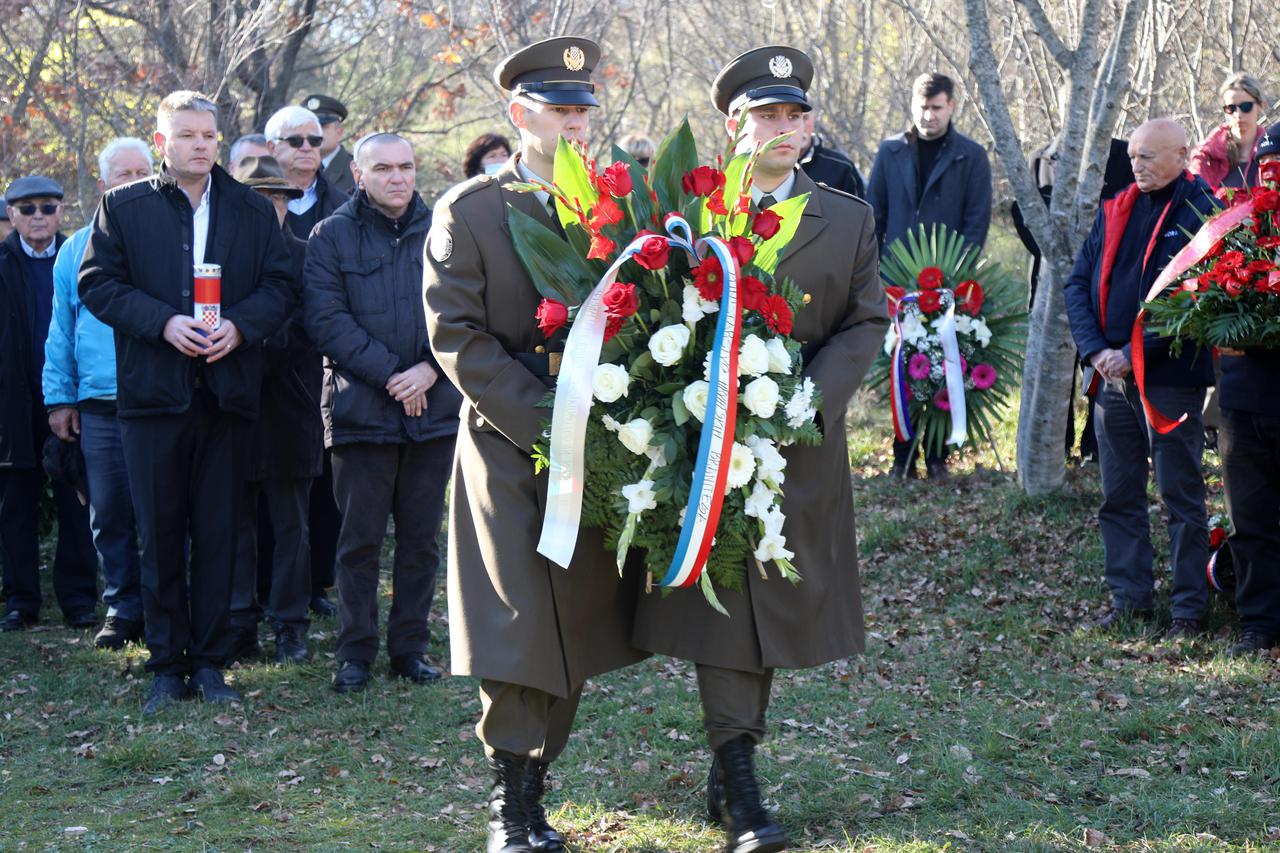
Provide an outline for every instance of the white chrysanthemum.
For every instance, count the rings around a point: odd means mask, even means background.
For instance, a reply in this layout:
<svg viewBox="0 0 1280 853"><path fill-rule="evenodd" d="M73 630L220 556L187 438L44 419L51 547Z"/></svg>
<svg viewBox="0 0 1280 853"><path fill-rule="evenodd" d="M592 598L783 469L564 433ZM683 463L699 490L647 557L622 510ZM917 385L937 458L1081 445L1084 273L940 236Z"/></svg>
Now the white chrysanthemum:
<svg viewBox="0 0 1280 853"><path fill-rule="evenodd" d="M764 483L757 479L750 495L745 502L744 512L747 516L759 518L764 516L773 507L775 498L774 492Z"/></svg>
<svg viewBox="0 0 1280 853"><path fill-rule="evenodd" d="M753 376L759 376L767 372L769 368L769 354L765 342L759 337L753 334L745 337L740 347L738 366L738 376L748 375Z"/></svg>
<svg viewBox="0 0 1280 853"><path fill-rule="evenodd" d="M726 482L728 488L732 489L744 487L750 481L755 470L755 458L750 448L743 444L734 441L732 447Z"/></svg>
<svg viewBox="0 0 1280 853"><path fill-rule="evenodd" d="M620 426L618 430L618 438L631 452L637 455L642 455L646 453L653 435L652 425L646 420L642 418L636 418Z"/></svg>
<svg viewBox="0 0 1280 853"><path fill-rule="evenodd" d="M649 350L656 362L665 366L670 366L679 362L690 339L690 329L683 325L670 325L658 329L651 337L648 343Z"/></svg>
<svg viewBox="0 0 1280 853"><path fill-rule="evenodd" d="M621 494L628 502L628 513L637 514L656 508L656 496L653 490L654 482L646 478L636 483L621 487Z"/></svg>
<svg viewBox="0 0 1280 853"><path fill-rule="evenodd" d="M630 378L626 369L620 365L607 363L597 366L593 379L593 393L595 398L605 403L610 403L628 395Z"/></svg>
<svg viewBox="0 0 1280 853"><path fill-rule="evenodd" d="M771 418L774 414L779 403L779 386L772 378L762 375L750 382L743 391L741 399L744 406L755 416L765 419Z"/></svg>
<svg viewBox="0 0 1280 853"><path fill-rule="evenodd" d="M685 387L682 393L682 400L690 415L700 422L704 419L709 389L709 382L698 380Z"/></svg>
<svg viewBox="0 0 1280 853"><path fill-rule="evenodd" d="M770 338L766 343L767 350L769 355L768 372L787 375L791 374L792 358L781 338Z"/></svg>

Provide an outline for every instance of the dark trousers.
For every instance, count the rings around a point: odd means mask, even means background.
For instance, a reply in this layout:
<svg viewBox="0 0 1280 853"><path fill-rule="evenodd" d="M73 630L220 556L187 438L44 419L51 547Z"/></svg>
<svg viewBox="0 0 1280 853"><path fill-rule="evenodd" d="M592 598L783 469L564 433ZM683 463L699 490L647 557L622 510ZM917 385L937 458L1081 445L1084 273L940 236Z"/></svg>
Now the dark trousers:
<svg viewBox="0 0 1280 853"><path fill-rule="evenodd" d="M0 552L4 556L3 585L6 611L20 611L29 621L38 618L42 602L39 571L39 539L41 516L41 498L46 477L42 469L0 469ZM65 616L95 608L97 597L96 581L98 561L90 533L88 509L80 504L73 488L59 483L53 483L53 495L57 518L57 542L53 566L53 586L56 599Z"/></svg>
<svg viewBox="0 0 1280 853"><path fill-rule="evenodd" d="M758 744L763 740L765 733L765 720L768 707L774 670L768 668L762 672L750 672L697 664L696 669L700 698L703 710L703 723L709 745L713 751L742 735L748 735Z"/></svg>
<svg viewBox="0 0 1280 853"><path fill-rule="evenodd" d="M909 470L915 466L919 453L919 447L913 448L914 441L900 441L895 438L893 445L894 461L896 466ZM950 446L944 445L941 452L927 451L925 455L926 468L930 468L940 465L945 465L950 453Z"/></svg>
<svg viewBox="0 0 1280 853"><path fill-rule="evenodd" d="M311 623L308 616L311 590L310 546L308 536L308 509L313 478L277 479L245 482L238 538L238 550L231 602L231 623L233 627L255 631L263 612L259 596L259 578L265 573L270 579L266 616L275 631L287 626L305 632ZM267 505L267 528L261 532L272 539L272 550L266 560L262 560L258 542L262 517L257 511L260 495Z"/></svg>
<svg viewBox="0 0 1280 853"><path fill-rule="evenodd" d="M247 423L237 416L221 412L205 392L198 390L189 411L175 415L121 419L125 450L142 548L142 590L146 641L151 656L146 669L158 674L184 674L201 667L222 667L232 650L229 616L239 514L241 510L243 461ZM190 537L190 560L187 566L186 545Z"/></svg>
<svg viewBox="0 0 1280 853"><path fill-rule="evenodd" d="M1205 395L1204 387L1148 386L1148 399L1163 413L1174 418L1185 412L1188 420L1164 436L1149 428L1136 386L1126 379L1122 391L1105 385L1097 393L1095 418L1103 496L1099 524L1104 547L1104 573L1116 609L1150 609L1153 605L1153 577L1147 487L1150 472L1148 456L1167 512L1173 575L1171 601L1173 618L1201 619L1208 608L1208 590L1205 569L1209 554L1204 480L1202 475L1203 429L1200 415Z"/></svg>
<svg viewBox="0 0 1280 853"><path fill-rule="evenodd" d="M335 499L342 515L336 572L340 622L336 656L339 661L353 660L371 664L379 647L377 606L380 556L389 515L395 519L395 543L392 582L392 602L387 631L387 651L390 657L425 653L429 638L428 619L434 594L439 557L437 538L443 516L445 491L450 475L455 438L451 437L399 444L349 444L332 448Z"/></svg>
<svg viewBox="0 0 1280 853"><path fill-rule="evenodd" d="M309 525L312 595L320 595L335 584L335 572L338 536L342 520L335 499L331 450L325 449L323 456L323 467L321 475L313 481L309 510Z"/></svg>
<svg viewBox="0 0 1280 853"><path fill-rule="evenodd" d="M102 598L107 607L107 615L137 621L143 620L140 579L141 561L120 424L115 415L81 410L80 416L81 426L80 442L85 464L93 542L101 558L104 586Z"/></svg>
<svg viewBox="0 0 1280 853"><path fill-rule="evenodd" d="M1280 417L1221 408L1220 446L1227 505L1233 530L1229 542L1237 576L1236 604L1243 628L1274 636L1280 635Z"/></svg>

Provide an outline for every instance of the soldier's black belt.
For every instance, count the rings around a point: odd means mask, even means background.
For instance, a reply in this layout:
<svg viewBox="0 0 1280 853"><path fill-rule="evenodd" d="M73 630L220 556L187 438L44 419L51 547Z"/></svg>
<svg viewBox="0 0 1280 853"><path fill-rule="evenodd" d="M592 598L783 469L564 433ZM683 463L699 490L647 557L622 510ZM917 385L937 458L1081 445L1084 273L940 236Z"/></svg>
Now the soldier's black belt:
<svg viewBox="0 0 1280 853"><path fill-rule="evenodd" d="M563 356L563 352L537 353L514 352L510 354L512 358L520 362L534 375L540 377L556 377L560 370L561 361Z"/></svg>

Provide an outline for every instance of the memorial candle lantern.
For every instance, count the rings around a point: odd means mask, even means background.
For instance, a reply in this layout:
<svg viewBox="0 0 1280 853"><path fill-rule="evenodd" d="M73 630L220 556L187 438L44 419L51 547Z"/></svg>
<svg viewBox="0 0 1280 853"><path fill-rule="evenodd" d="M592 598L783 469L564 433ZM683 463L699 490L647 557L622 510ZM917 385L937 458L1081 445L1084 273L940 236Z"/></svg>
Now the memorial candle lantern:
<svg viewBox="0 0 1280 853"><path fill-rule="evenodd" d="M216 264L197 264L195 268L194 281L194 318L201 322L211 331L219 329L221 312L221 267Z"/></svg>

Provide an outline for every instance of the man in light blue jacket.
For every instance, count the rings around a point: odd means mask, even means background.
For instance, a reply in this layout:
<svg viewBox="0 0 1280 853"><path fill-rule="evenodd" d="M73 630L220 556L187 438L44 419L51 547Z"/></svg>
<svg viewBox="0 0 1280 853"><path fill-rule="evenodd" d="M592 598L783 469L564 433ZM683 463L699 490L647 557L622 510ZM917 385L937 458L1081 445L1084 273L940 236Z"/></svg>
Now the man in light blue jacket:
<svg viewBox="0 0 1280 853"><path fill-rule="evenodd" d="M116 414L116 364L113 330L82 307L77 292L78 273L91 228L86 226L75 233L60 249L54 266L53 314L46 343L42 385L51 430L63 441L80 442L85 462L93 539L102 561L107 617L94 642L100 648L118 649L143 637L143 615L140 586L140 557L124 454ZM152 175L155 166L150 148L140 138L114 138L99 155L99 192Z"/></svg>

